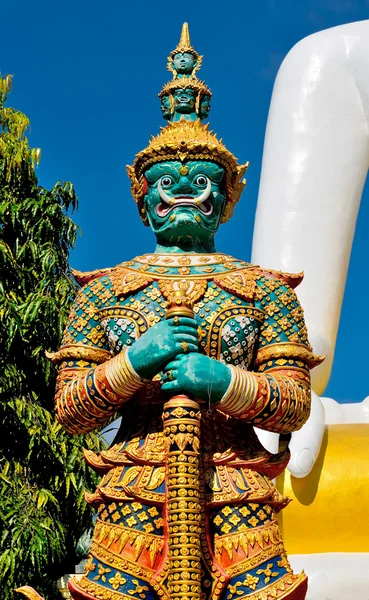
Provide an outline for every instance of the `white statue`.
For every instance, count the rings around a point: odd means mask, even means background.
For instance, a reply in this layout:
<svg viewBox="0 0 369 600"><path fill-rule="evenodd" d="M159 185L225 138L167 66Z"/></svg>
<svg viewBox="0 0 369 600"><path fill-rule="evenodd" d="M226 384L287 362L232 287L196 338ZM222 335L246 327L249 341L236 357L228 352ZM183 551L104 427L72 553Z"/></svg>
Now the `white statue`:
<svg viewBox="0 0 369 600"><path fill-rule="evenodd" d="M369 161L369 21L362 21L325 30L303 39L287 55L276 78L268 119L253 244L252 262L291 272L304 270L305 278L298 291L304 310L310 338L315 354L326 354L326 360L312 372L313 393L311 418L302 429L292 435L290 470L295 477L303 477L310 472L319 453L325 422L323 403L319 399L328 383L334 354L336 338L356 221ZM273 434L264 433L263 442L274 452L278 442ZM363 411L363 419L367 418L367 410Z"/></svg>

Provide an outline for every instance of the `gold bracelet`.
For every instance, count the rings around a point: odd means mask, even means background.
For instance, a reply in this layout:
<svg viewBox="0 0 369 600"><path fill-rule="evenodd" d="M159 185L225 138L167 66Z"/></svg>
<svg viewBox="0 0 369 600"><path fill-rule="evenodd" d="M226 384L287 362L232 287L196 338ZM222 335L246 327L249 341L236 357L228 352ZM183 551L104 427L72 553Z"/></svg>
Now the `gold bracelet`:
<svg viewBox="0 0 369 600"><path fill-rule="evenodd" d="M223 397L217 407L222 411L231 416L240 416L247 412L257 399L258 385L257 379L253 373L234 366L229 366L232 373L232 378L229 386Z"/></svg>
<svg viewBox="0 0 369 600"><path fill-rule="evenodd" d="M131 397L145 382L145 380L141 379L132 366L127 354L128 349L124 348L118 355L111 359L106 364L106 370L105 372L106 378L111 388L121 399Z"/></svg>
<svg viewBox="0 0 369 600"><path fill-rule="evenodd" d="M119 388L124 389L130 395L136 391L142 384L141 380L137 374L133 369L127 355L127 351L126 350L123 357L121 354L120 367L120 371L116 374Z"/></svg>

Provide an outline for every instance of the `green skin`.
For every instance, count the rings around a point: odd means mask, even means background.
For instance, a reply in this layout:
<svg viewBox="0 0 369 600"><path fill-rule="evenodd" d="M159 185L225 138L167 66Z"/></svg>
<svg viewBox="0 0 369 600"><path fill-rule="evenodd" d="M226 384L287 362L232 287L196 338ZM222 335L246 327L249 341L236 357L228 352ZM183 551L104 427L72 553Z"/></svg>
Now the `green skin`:
<svg viewBox="0 0 369 600"><path fill-rule="evenodd" d="M202 120L207 118L210 112L210 96L206 94L201 98L200 105L200 119Z"/></svg>
<svg viewBox="0 0 369 600"><path fill-rule="evenodd" d="M173 121L179 121L184 115L187 120L196 121L198 117L195 111L196 93L191 87L188 88L175 90L173 95L174 101L174 114L171 119Z"/></svg>
<svg viewBox="0 0 369 600"><path fill-rule="evenodd" d="M189 87L188 88L175 90L173 95L174 103L174 109L173 114L168 94L163 95L160 100L161 104L161 112L164 119L174 122L183 119L195 121L199 118L202 120L206 119L209 115L210 109L210 96L207 94L203 95L200 100L199 114L196 113L196 98L197 92Z"/></svg>
<svg viewBox="0 0 369 600"><path fill-rule="evenodd" d="M161 109L162 115L166 120L170 120L171 114L171 107L169 97L168 95L163 95L160 100L161 104Z"/></svg>
<svg viewBox="0 0 369 600"><path fill-rule="evenodd" d="M226 199L222 187L224 169L215 163L204 161L193 161L185 163L187 174L181 174L180 170L183 165L178 161L157 163L145 172L145 176L148 183L148 189L145 199L145 207L150 226L157 239L156 253L179 253L183 252L204 253L215 252L214 237L220 223L224 204ZM132 366L139 376L148 380L164 370L164 381L161 389L170 395L183 394L196 397L215 404L219 403L229 386L231 379L231 371L226 365L199 353L198 334L198 325L194 319L181 317L176 325L172 318L158 323L147 331L129 348L128 355ZM198 198L207 188L209 180L211 184L211 192L202 208L193 204L169 207L162 199L158 187L159 181L165 194L174 200L179 197ZM184 341L188 343L189 353L184 355L180 344Z"/></svg>
<svg viewBox="0 0 369 600"><path fill-rule="evenodd" d="M190 75L197 64L197 60L193 54L189 52L182 53L176 53L173 57L172 62L172 66L176 71L179 78L183 77L185 75Z"/></svg>

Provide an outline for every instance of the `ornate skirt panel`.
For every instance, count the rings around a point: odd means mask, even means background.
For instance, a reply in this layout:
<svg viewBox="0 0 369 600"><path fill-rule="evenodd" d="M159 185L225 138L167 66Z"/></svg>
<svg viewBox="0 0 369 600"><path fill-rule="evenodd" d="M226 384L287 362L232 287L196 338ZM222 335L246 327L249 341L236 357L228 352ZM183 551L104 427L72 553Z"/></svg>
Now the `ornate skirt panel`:
<svg viewBox="0 0 369 600"><path fill-rule="evenodd" d="M91 453L88 459L92 467L103 472L114 466L126 465L130 463L136 464L147 464L161 466L165 464L167 452L162 417L164 400L161 391L152 386L152 397L148 398L143 394L149 394L147 389L138 393L126 404L121 426L114 445L94 459ZM278 476L285 468L289 459L289 451L274 455L268 452L261 444L252 426L239 419L230 418L217 410L208 411L205 407L201 412L201 441L202 455L205 466L213 466L229 464L240 465L266 475L272 479Z"/></svg>
<svg viewBox="0 0 369 600"><path fill-rule="evenodd" d="M208 508L214 507L230 503L237 503L245 501L254 502L267 502L275 507L277 511L286 506L289 500L278 492L270 478L251 469L240 466L236 462L223 465L206 466L204 470L206 502ZM119 502L124 501L137 501L160 506L165 504L166 493L165 466L132 464L131 462L125 465L113 467L103 477L95 494L87 496L87 500L92 504L98 504L109 501Z"/></svg>
<svg viewBox="0 0 369 600"><path fill-rule="evenodd" d="M245 503L235 505L224 505L208 511L203 551L201 583L201 599L206 600L268 600L277 599L304 600L307 588L307 580L304 574L294 575L287 560L274 508L266 503ZM99 508L90 557L83 577L78 582L71 580L70 589L74 600L150 600L169 599L166 583L168 574L166 520L162 507L135 501L102 503ZM178 595L185 599L191 600L191 580L182 585L185 589L178 590ZM209 567L207 547L213 560ZM191 556L189 548L188 561L190 566Z"/></svg>

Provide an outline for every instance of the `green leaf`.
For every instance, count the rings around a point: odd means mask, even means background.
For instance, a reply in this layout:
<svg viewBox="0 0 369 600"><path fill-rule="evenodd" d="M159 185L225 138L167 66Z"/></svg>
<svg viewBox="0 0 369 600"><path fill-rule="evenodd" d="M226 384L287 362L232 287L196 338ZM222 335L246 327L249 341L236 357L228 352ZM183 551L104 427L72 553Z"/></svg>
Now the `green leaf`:
<svg viewBox="0 0 369 600"><path fill-rule="evenodd" d="M70 437L54 420L53 410L56 370L46 359L45 350L57 350L76 290L69 266L69 252L74 246L79 230L71 217L78 203L73 184L59 181L49 190L39 185L35 172L35 165L40 159L40 150L31 148L26 136L29 120L23 113L5 104L11 89L11 77L0 77L0 353L1 357L0 380L0 541L0 587L4 600L16 600L13 589L22 584L32 585L49 600L55 600L60 596L55 586L55 574L65 572L71 566L65 562L81 533L91 526L92 515L83 498L83 489L93 489L98 477L84 464L82 457L83 447L99 449L100 442L96 435Z"/></svg>

